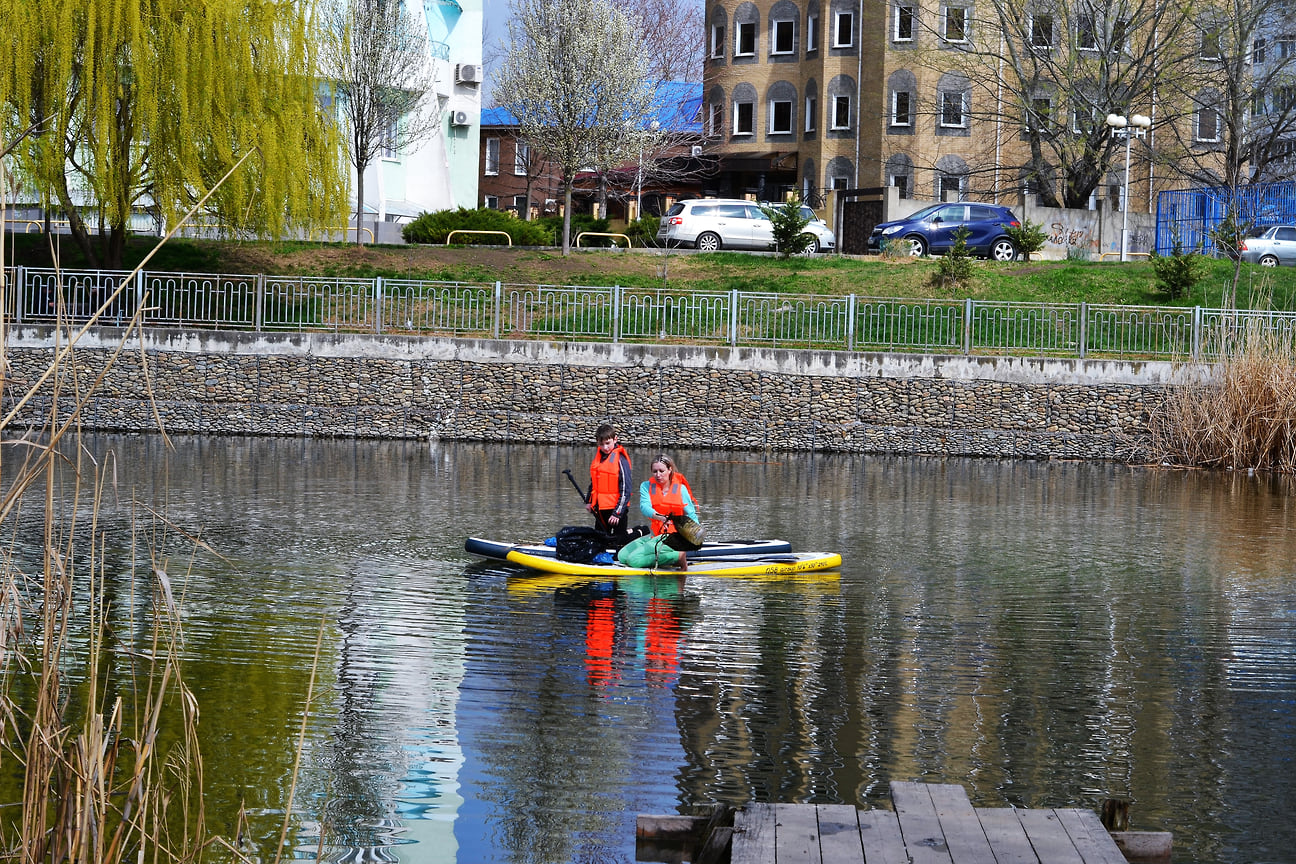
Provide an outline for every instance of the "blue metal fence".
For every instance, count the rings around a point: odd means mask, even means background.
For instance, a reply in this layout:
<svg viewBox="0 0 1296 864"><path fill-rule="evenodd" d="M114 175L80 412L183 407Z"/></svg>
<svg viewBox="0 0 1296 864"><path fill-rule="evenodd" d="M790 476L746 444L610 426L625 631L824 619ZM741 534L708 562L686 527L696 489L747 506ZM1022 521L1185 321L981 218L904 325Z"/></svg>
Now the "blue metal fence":
<svg viewBox="0 0 1296 864"><path fill-rule="evenodd" d="M1296 223L1296 182L1284 181L1279 183L1250 185L1231 189L1227 187L1204 187L1186 190L1171 190L1158 193L1155 250L1160 254L1169 254L1177 245L1185 251L1198 250L1210 255L1217 254L1217 245L1212 235L1230 212L1234 212L1238 221L1246 226L1264 226L1280 223Z"/></svg>
<svg viewBox="0 0 1296 864"><path fill-rule="evenodd" d="M99 323L125 325L137 315L144 325L265 331L387 333L505 338L808 348L839 350L1084 358L1090 357L1177 360L1210 357L1221 336L1244 324L1263 328L1289 345L1296 336L1296 313L1115 305L886 298L746 292L449 282L256 275L53 270L17 267L5 271L5 314L12 323L81 322L98 313Z"/></svg>

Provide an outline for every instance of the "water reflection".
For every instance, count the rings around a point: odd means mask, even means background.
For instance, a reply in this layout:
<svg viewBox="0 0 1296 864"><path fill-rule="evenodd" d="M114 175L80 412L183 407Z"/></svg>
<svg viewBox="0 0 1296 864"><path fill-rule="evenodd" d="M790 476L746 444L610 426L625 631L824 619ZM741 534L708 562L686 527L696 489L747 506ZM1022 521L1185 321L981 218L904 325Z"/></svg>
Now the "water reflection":
<svg viewBox="0 0 1296 864"><path fill-rule="evenodd" d="M1296 791L1288 755L1296 742L1296 610L1293 493L1289 480L1142 470L1110 465L784 455L680 454L712 536L788 538L798 548L842 551L841 574L774 580L698 577L610 581L526 576L506 566L474 561L461 550L465 535L540 537L586 516L561 471L589 461L583 448L184 438L169 452L153 437L93 440L102 462L118 453L114 499L100 519L121 532L144 504L202 538L225 557L199 555L184 579L189 677L200 700L211 812L226 832L241 800L253 811L253 839L267 850L279 831L317 636L323 623L324 690L309 719L293 841L299 856L341 861L630 861L636 813L757 800L882 803L892 779L964 783L977 805L1089 805L1108 795L1132 796L1135 827L1175 831L1179 862L1284 861L1296 840L1286 815ZM123 603L121 626L142 626L148 615ZM178 558L189 547L171 533L162 540ZM111 572L125 572L123 542ZM630 451L640 469L650 454Z"/></svg>

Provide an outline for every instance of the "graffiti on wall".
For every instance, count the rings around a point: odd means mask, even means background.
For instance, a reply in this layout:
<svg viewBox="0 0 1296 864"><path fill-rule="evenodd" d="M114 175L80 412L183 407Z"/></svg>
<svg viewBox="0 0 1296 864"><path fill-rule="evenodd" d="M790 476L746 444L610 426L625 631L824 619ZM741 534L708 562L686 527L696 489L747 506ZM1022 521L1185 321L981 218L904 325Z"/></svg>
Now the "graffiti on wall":
<svg viewBox="0 0 1296 864"><path fill-rule="evenodd" d="M1096 249L1098 244L1097 239L1093 236L1089 225L1079 225L1073 226L1061 221L1054 221L1050 226L1050 230L1046 242L1052 245L1059 246L1069 249L1075 248Z"/></svg>

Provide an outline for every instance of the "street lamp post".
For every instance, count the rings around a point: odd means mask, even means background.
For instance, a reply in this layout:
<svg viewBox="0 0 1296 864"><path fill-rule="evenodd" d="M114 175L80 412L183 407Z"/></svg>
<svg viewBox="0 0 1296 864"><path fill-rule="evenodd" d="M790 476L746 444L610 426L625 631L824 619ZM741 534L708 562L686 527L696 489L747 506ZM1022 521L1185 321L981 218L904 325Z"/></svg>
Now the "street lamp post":
<svg viewBox="0 0 1296 864"><path fill-rule="evenodd" d="M1125 170L1122 201L1122 220L1120 262L1127 262L1127 243L1128 229L1130 154L1131 139L1135 137L1144 138L1151 124L1151 119L1147 116L1135 113L1127 119L1124 115L1108 114L1106 118L1106 125L1111 128L1113 137L1125 139Z"/></svg>

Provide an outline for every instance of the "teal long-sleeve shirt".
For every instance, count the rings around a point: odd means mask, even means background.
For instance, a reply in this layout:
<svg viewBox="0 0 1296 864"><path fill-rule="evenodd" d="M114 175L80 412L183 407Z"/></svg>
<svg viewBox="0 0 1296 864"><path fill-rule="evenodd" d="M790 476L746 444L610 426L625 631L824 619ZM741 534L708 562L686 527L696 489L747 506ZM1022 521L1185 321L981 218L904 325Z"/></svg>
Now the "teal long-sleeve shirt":
<svg viewBox="0 0 1296 864"><path fill-rule="evenodd" d="M642 514L649 519L665 519L663 515L658 513L653 509L650 488L651 481L642 481L640 489L640 496L639 507ZM695 505L687 487L680 484L681 497L684 504L685 515L695 521L700 521L697 512Z"/></svg>

